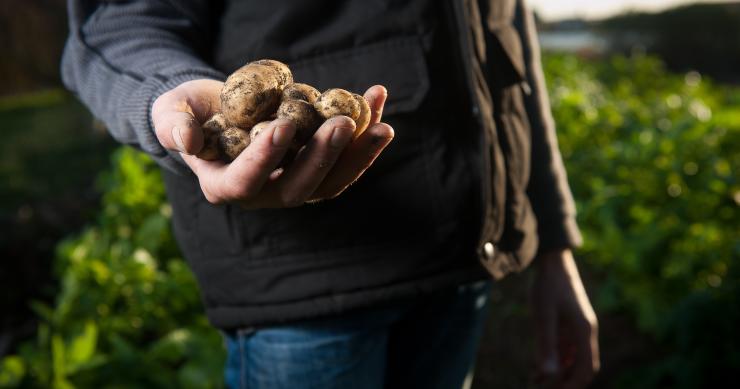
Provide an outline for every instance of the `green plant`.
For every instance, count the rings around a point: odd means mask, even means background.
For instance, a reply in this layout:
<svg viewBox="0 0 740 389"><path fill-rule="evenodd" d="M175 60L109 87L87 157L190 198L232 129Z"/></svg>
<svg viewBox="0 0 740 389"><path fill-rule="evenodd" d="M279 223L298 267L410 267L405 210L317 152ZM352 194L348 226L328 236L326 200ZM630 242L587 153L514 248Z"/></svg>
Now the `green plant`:
<svg viewBox="0 0 740 389"><path fill-rule="evenodd" d="M622 383L628 387L685 387L712 386L740 365L740 343L735 330L740 324L737 312L740 248L740 89L714 85L696 73L677 75L667 73L658 59L642 56L613 58L607 61L587 62L572 56L550 55L546 63L555 120L558 124L560 145L567 166L585 240L579 255L590 269L602 278L594 299L599 312L627 311L633 314L640 330L654 339L663 349L661 358L636 371L625 372Z"/></svg>
<svg viewBox="0 0 740 389"><path fill-rule="evenodd" d="M0 386L18 386L66 388L79 387L220 387L224 353L219 333L209 326L204 316L195 280L181 258L170 231L170 209L166 201L159 171L147 156L130 148L122 148L114 155L114 168L100 179L103 192L102 210L97 223L80 234L59 244L57 252L56 271L62 283L55 306L51 307L35 302L34 308L41 318L37 339L20 347L18 355L4 358L0 372Z"/></svg>

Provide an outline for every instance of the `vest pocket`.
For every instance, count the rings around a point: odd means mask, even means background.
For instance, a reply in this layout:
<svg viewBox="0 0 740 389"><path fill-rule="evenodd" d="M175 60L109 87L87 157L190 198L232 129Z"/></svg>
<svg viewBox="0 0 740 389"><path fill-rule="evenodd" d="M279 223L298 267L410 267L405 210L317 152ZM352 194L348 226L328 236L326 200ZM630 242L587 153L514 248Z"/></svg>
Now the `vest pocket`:
<svg viewBox="0 0 740 389"><path fill-rule="evenodd" d="M200 252L200 256L204 259L211 259L226 256L240 254L244 246L243 244L242 223L237 214L238 205L215 205L203 200L197 204L197 214L195 236Z"/></svg>
<svg viewBox="0 0 740 389"><path fill-rule="evenodd" d="M385 106L384 115L412 111L418 108L429 90L429 79L424 52L419 37L411 36L389 40L323 55L299 60L289 63L296 81L310 84L322 91L331 88L342 88L361 95L370 87L377 84L384 85L388 90L388 99Z"/></svg>

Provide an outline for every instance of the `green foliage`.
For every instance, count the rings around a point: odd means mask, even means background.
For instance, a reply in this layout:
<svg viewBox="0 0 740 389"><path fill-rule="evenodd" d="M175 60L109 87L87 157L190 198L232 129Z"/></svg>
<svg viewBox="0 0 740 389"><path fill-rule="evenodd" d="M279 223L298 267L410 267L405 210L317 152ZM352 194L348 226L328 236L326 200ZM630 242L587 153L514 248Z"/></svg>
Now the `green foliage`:
<svg viewBox="0 0 740 389"><path fill-rule="evenodd" d="M209 326L204 316L195 280L180 257L169 227L171 209L165 200L164 190L159 172L147 155L124 147L114 155L114 168L100 179L103 196L102 211L96 224L80 234L59 244L56 265L61 285L56 303L52 308L36 302L34 308L42 320L36 341L21 346L18 355L4 359L0 373L0 386L52 387L56 388L119 387L123 388L220 387L224 354L220 334Z"/></svg>
<svg viewBox="0 0 740 389"><path fill-rule="evenodd" d="M560 144L579 211L579 222L586 240L579 256L602 278L594 300L600 312L624 310L633 312L639 328L665 347L667 357L624 378L627 387L691 387L708 386L738 367L740 360L740 343L735 333L740 324L738 313L740 238L740 90L713 85L694 72L681 76L666 73L660 61L649 57L617 57L608 61L584 62L572 56L550 56L546 63L555 120L558 124Z"/></svg>

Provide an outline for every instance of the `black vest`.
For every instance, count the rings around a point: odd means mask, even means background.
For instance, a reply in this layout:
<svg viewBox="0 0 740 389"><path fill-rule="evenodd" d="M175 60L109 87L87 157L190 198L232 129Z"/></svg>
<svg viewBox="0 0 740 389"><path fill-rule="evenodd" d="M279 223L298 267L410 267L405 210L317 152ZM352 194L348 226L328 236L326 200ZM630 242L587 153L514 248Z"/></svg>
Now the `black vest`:
<svg viewBox="0 0 740 389"><path fill-rule="evenodd" d="M219 328L265 325L325 315L392 301L487 277L476 252L481 234L483 136L471 113L470 92L466 89L453 18L440 1L362 0L345 1L237 0L226 2L216 16L213 65L227 74L253 59L272 58L289 63L296 80L324 89L337 86L362 94L370 85L385 84L390 94L383 119L395 129L396 138L365 175L336 199L295 208L276 210L243 210L234 205L213 205L204 200L195 176L181 177L165 172L165 181L173 208L175 232L182 249L199 282L208 317Z"/></svg>

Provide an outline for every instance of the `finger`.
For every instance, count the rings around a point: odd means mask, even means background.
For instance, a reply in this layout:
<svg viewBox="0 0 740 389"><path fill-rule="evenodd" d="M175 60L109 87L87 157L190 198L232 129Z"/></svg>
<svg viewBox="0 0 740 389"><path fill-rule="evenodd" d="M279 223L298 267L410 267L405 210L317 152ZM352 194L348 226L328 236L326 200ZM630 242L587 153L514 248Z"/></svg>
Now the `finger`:
<svg viewBox="0 0 740 389"><path fill-rule="evenodd" d="M218 183L223 182L223 178L227 165L221 161L212 161L204 160L192 155L180 153L184 161L198 178L201 190L208 201L215 204L225 201L218 188Z"/></svg>
<svg viewBox="0 0 740 389"><path fill-rule="evenodd" d="M228 165L219 160L213 160L215 161L201 159L194 155L190 155L181 153L181 155L186 164L190 167L194 174L199 177L210 176L216 176L223 175Z"/></svg>
<svg viewBox="0 0 740 389"><path fill-rule="evenodd" d="M595 330L588 321L584 320L574 328L575 351L576 350L574 362L569 375L563 383L563 389L577 389L586 387L588 383L592 380L598 368L598 355L594 355L594 352L598 353L598 346L594 347Z"/></svg>
<svg viewBox="0 0 740 389"><path fill-rule="evenodd" d="M165 148L188 154L194 154L200 151L203 145L203 136L200 124L204 122L218 109L219 104L218 99L221 83L213 80L197 80L184 83L174 89L163 94L156 99L152 107L152 120L158 140Z"/></svg>
<svg viewBox="0 0 740 389"><path fill-rule="evenodd" d="M220 94L223 84L221 81L200 79L186 82L177 87L176 90L182 94L187 105L198 122L203 123L209 119L214 114L220 110Z"/></svg>
<svg viewBox="0 0 740 389"><path fill-rule="evenodd" d="M334 198L346 189L346 188L360 177L368 167L370 167L377 157L392 140L394 136L394 131L390 126L384 123L377 123L369 128L343 151L334 167L329 173L314 194L313 199Z"/></svg>
<svg viewBox="0 0 740 389"><path fill-rule="evenodd" d="M314 192L331 170L340 154L351 141L355 128L353 120L344 116L338 116L328 120L322 125L296 157L291 166L282 176L277 185L276 192L280 198L282 204L289 207L302 205Z"/></svg>
<svg viewBox="0 0 740 389"><path fill-rule="evenodd" d="M560 366L558 352L558 326L556 310L554 306L548 305L544 305L535 310L534 317L537 328L536 334L537 352L537 376L539 380L551 380L560 373Z"/></svg>
<svg viewBox="0 0 740 389"><path fill-rule="evenodd" d="M193 154L199 152L203 145L203 134L200 124L195 118L191 112L180 110L182 108L161 108L155 105L153 113L153 121L156 135L160 143L167 149L182 152L180 153Z"/></svg>
<svg viewBox="0 0 740 389"><path fill-rule="evenodd" d="M224 184L227 198L249 202L256 201L258 195L273 171L277 169L279 163L292 144L295 133L295 127L291 121L284 119L277 119L272 122L269 128L254 140L241 154L229 164L226 171Z"/></svg>
<svg viewBox="0 0 740 389"><path fill-rule="evenodd" d="M386 102L388 93L385 87L381 85L376 85L371 87L365 92L364 97L368 102L371 112L371 118L369 124L370 127L374 124L379 123L382 117L385 102Z"/></svg>
<svg viewBox="0 0 740 389"><path fill-rule="evenodd" d="M184 159L199 178L202 190L208 200L213 203L220 203L228 201L238 201L247 206L252 206L261 201L260 196L262 188L285 154L292 142L296 130L290 121L283 119L278 119L273 122L269 128L262 133L235 159L229 165L218 161L206 161L190 156L183 156Z"/></svg>

